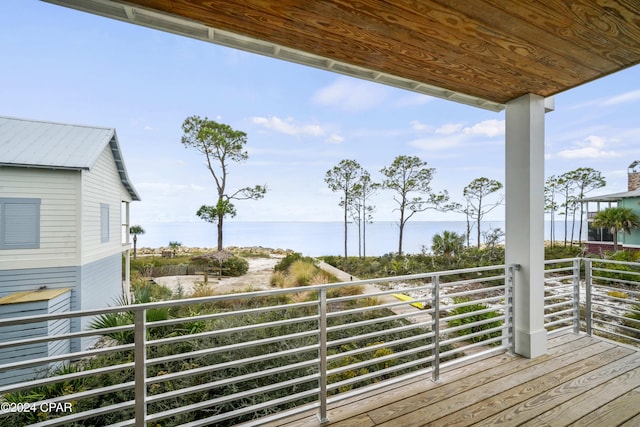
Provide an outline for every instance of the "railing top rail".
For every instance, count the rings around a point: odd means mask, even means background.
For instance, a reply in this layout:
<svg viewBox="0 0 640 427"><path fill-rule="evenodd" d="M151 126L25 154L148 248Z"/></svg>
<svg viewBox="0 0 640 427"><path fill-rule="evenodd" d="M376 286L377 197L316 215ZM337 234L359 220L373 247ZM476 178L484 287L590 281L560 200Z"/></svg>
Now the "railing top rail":
<svg viewBox="0 0 640 427"><path fill-rule="evenodd" d="M583 258L584 260L588 260L592 262L593 263L599 263L616 264L620 265L639 266L640 264L639 262L622 261L607 259L587 258Z"/></svg>
<svg viewBox="0 0 640 427"><path fill-rule="evenodd" d="M554 264L558 263L567 262L572 262L576 260L581 260L584 258L580 257L576 257L572 258L567 258L559 259L545 260L544 263L546 265Z"/></svg>
<svg viewBox="0 0 640 427"><path fill-rule="evenodd" d="M505 264L497 265L414 274L334 283L308 286L237 293L204 297L180 299L139 304L132 304L99 309L91 309L52 314L4 319L0 319L0 327L54 320L121 312L135 312L147 309L154 309L168 307L213 303L231 300L256 298L315 291L350 286L359 286L369 284L426 279L435 277L504 269Z"/></svg>

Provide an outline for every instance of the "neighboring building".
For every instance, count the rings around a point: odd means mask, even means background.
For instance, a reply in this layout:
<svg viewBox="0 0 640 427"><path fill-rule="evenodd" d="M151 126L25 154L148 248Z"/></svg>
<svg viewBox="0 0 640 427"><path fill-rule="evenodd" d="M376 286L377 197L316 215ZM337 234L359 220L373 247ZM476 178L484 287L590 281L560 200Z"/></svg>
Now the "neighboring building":
<svg viewBox="0 0 640 427"><path fill-rule="evenodd" d="M592 224L593 217L600 211L610 207L620 206L621 207L629 208L640 217L640 161L636 160L628 166L628 191L592 197L582 200L586 203L587 211L588 239L586 243L586 250L590 253L600 253L613 250L613 236L608 229L595 228ZM624 249L640 250L640 229L634 229L630 234L618 232L618 250Z"/></svg>
<svg viewBox="0 0 640 427"><path fill-rule="evenodd" d="M0 313L21 312L14 304L10 309L6 305L26 300L10 296L32 293L37 290L68 289L70 310L101 308L114 304L119 297L128 292L129 218L129 202L141 200L127 176L115 129L64 124L4 117L0 117L0 306ZM71 343L73 350L83 349L92 343L91 339L84 338ZM86 319L80 324L72 322L70 326L72 331L84 330L88 327ZM30 303L43 298L45 307L50 299L36 296L27 297ZM123 252L125 256L125 271L123 276ZM0 342L4 338L0 330Z"/></svg>

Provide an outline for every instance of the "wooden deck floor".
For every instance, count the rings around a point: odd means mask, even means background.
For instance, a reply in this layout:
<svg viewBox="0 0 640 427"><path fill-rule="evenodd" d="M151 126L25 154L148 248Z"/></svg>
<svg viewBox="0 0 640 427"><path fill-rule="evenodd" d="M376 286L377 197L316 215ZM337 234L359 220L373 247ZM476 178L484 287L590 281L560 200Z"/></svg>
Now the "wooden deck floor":
<svg viewBox="0 0 640 427"><path fill-rule="evenodd" d="M591 337L567 333L550 338L548 355L531 360L507 354L499 355L443 372L439 384L426 379L408 381L340 402L329 408L330 427L360 427L379 426L398 427L421 426L591 426L605 427L616 426L640 426L640 352ZM273 426L321 426L315 413L304 413L266 425Z"/></svg>

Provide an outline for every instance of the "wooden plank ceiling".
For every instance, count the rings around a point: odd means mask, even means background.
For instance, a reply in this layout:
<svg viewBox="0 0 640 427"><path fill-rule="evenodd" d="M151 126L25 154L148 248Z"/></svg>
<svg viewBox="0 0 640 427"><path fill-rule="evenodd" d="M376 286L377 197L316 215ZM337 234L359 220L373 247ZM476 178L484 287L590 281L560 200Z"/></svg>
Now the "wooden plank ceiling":
<svg viewBox="0 0 640 427"><path fill-rule="evenodd" d="M241 0L44 0L54 3L138 24L380 82L495 110L501 109L506 102L528 93L547 97L640 63L640 1L634 0Z"/></svg>

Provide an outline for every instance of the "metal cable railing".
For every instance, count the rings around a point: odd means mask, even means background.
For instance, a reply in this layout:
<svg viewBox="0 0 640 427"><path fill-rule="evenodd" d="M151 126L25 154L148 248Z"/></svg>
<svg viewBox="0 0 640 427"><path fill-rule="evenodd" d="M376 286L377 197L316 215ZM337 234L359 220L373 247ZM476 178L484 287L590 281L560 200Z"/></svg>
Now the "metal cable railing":
<svg viewBox="0 0 640 427"><path fill-rule="evenodd" d="M636 346L640 345L640 263L609 260L591 259L584 259L585 265L585 285L586 295L585 308L586 332L591 335L596 335Z"/></svg>
<svg viewBox="0 0 640 427"><path fill-rule="evenodd" d="M549 332L556 333L571 329L577 334L580 330L580 266L581 260L577 258L545 261L545 274L544 319L545 327Z"/></svg>
<svg viewBox="0 0 640 427"><path fill-rule="evenodd" d="M571 329L576 333L583 331L590 335L597 335L601 337L636 346L640 345L640 263L592 258L577 258L545 261L545 326L550 333Z"/></svg>
<svg viewBox="0 0 640 427"><path fill-rule="evenodd" d="M171 425L231 425L256 419L260 422L315 408L321 420L326 420L328 404L368 391L417 376L438 380L441 368L513 348L513 267L495 266L397 277L180 300L0 320L0 393L3 397L0 412L0 424L45 426L94 424L119 426L156 424ZM640 344L640 263L576 258L545 261L545 326L550 333L570 329L636 345ZM80 318L102 320L100 329L69 331ZM70 351L89 339L93 345L80 351ZM378 292L362 293L366 285L378 285ZM44 327L50 333L40 336L31 333Z"/></svg>
<svg viewBox="0 0 640 427"><path fill-rule="evenodd" d="M314 408L321 420L326 420L328 404L387 384L418 376L438 380L440 368L513 348L512 270L502 265L369 280L159 302L41 316L0 320L0 332L14 330L14 337L0 341L0 352L11 352L15 357L0 366L0 392L6 404L0 412L0 424L45 426L94 424L123 426L153 423L165 425L231 425L259 418L263 420ZM21 339L18 331L32 324L66 322L78 318L100 320L101 329L71 332L59 330L48 336ZM55 344L81 340L94 339L94 348L73 352L61 352L43 357L28 357L25 349L39 346L54 350ZM32 372L32 379L12 381L9 373ZM364 286L380 285L378 292L363 293ZM21 412L11 412L21 402Z"/></svg>

